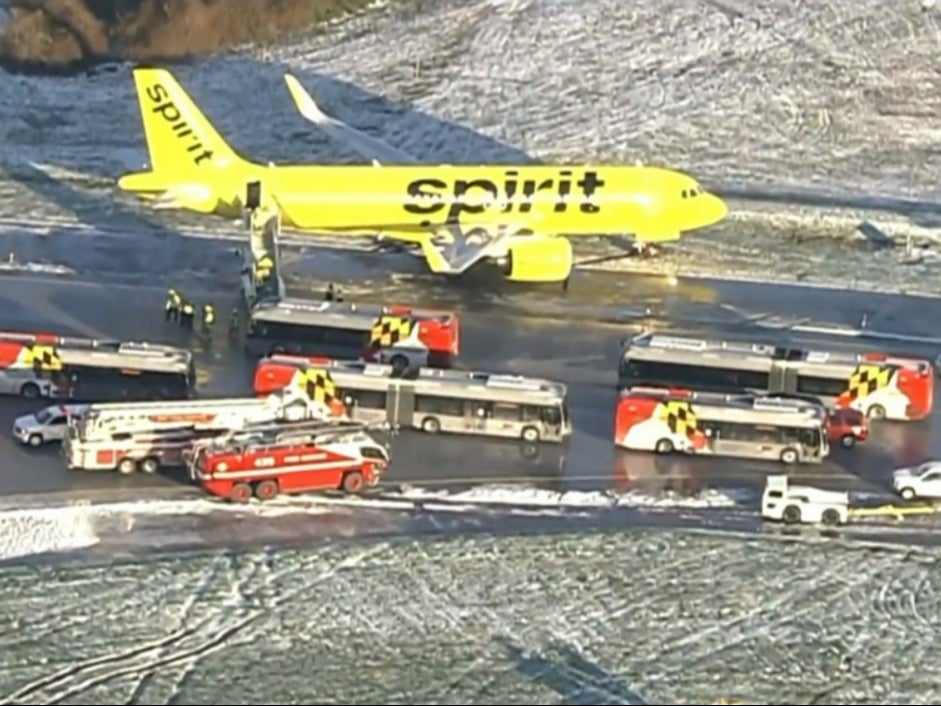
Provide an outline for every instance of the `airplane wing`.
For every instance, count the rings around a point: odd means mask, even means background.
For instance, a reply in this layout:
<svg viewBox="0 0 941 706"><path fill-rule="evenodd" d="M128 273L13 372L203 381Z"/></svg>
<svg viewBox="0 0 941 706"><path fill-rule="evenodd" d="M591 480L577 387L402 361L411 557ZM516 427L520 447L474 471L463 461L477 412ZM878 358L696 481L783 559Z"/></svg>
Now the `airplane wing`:
<svg viewBox="0 0 941 706"><path fill-rule="evenodd" d="M412 155L389 145L381 140L370 136L324 113L310 95L293 75L285 74L285 81L296 106L303 117L316 125L330 137L352 149L377 166L384 164L416 164L420 161Z"/></svg>
<svg viewBox="0 0 941 706"><path fill-rule="evenodd" d="M461 274L483 259L505 255L508 248L508 241L516 230L501 226L467 227L456 225L443 226L425 237L420 242L422 252L432 272L443 274Z"/></svg>

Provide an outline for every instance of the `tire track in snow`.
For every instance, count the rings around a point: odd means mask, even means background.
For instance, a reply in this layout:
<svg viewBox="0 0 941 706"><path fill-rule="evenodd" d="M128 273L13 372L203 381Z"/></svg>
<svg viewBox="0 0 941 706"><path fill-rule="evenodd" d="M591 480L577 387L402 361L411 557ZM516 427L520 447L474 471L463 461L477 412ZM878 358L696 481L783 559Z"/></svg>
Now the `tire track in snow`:
<svg viewBox="0 0 941 706"><path fill-rule="evenodd" d="M154 703L146 692L152 681L141 687L140 682L147 674L169 666L180 668L164 703L172 703L194 664L203 658L224 648L249 627L268 618L272 612L322 583L386 550L386 545L380 544L360 553L341 559L308 582L289 591L278 593L272 600L255 600L263 589L275 587L279 580L296 575L305 565L290 566L279 572L272 572L260 586L249 585L267 571L271 554L264 552L255 556L242 576L234 570L227 597L219 606L210 604L211 612L188 627L179 629L165 636L115 653L87 659L24 685L0 701L0 705L36 703L57 704L97 687L126 678L136 679L130 686L131 700L147 698L146 703ZM226 560L216 566L199 586L210 591L224 568L232 568ZM232 560L245 557L233 553Z"/></svg>

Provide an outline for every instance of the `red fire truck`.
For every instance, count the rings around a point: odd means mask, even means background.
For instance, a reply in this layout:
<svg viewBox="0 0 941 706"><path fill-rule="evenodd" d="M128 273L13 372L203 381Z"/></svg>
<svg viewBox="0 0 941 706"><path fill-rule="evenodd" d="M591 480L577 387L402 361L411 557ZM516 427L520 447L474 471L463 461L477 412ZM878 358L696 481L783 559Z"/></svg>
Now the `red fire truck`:
<svg viewBox="0 0 941 706"><path fill-rule="evenodd" d="M378 483L390 461L388 449L372 436L365 425L339 423L312 423L308 429L295 428L288 432L275 430L247 435L235 435L225 444L207 445L199 449L192 460L191 473L195 480L210 494L237 502L247 502L253 496L265 502L279 495L329 490L340 490L353 494Z"/></svg>
<svg viewBox="0 0 941 706"><path fill-rule="evenodd" d="M459 319L454 313L399 306L387 306L347 302L284 299L261 301L251 308L246 346L250 353L263 356L278 353L325 356L337 358L362 358L370 361L390 364L398 368L430 366L444 368L451 367L459 354Z"/></svg>

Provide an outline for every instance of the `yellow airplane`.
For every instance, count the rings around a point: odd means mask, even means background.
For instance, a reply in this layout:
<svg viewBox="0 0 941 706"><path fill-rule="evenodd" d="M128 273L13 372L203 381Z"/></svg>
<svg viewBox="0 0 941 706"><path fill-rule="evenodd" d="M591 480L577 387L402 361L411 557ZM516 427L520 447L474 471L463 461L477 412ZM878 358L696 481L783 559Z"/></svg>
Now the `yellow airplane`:
<svg viewBox="0 0 941 706"><path fill-rule="evenodd" d="M264 199L278 208L284 225L300 230L357 235L371 234L419 245L432 271L456 276L482 260L495 261L510 281L561 282L569 277L573 264L572 247L566 236L632 235L640 244L676 240L686 232L718 223L728 211L722 199L703 190L693 177L673 170L640 166L577 165L450 165L418 164L416 159L325 115L292 75L284 78L301 114L332 136L339 138L370 159L372 165L263 165L241 157L223 139L169 71L137 67L133 72L150 160L150 170L125 175L118 181L120 188L155 201L156 205L239 218L245 208L251 182Z"/></svg>

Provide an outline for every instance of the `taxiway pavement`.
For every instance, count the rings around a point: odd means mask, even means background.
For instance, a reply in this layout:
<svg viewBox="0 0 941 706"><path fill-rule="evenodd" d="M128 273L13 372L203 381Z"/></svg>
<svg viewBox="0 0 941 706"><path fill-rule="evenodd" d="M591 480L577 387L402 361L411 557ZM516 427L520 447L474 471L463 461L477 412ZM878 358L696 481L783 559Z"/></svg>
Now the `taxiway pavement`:
<svg viewBox="0 0 941 706"><path fill-rule="evenodd" d="M555 487L694 491L707 486L761 486L765 474L782 470L778 464L678 457L660 458L644 454L615 452L611 436L619 342L639 324L690 331L720 331L742 335L768 335L747 319L761 313L783 317L812 317L816 320L853 326L866 311L873 329L911 331L941 313L941 302L925 298L849 293L808 288L691 280L672 288L656 277L597 274L574 279L567 298L547 289L491 291L493 301L460 300L461 291L428 279L358 291L351 280L347 296L392 301L413 301L453 307L462 313L462 364L467 367L546 377L568 383L575 433L564 446L543 445L539 458L527 460L516 443L464 437L432 437L408 431L395 438L388 483L462 487L484 482L537 483ZM0 329L45 330L100 337L185 343L185 334L162 320L163 286L21 275L0 277ZM35 452L20 447L7 433L0 434L0 495L60 492L83 496L192 493L181 478L141 476L126 478L110 473L67 472L54 449ZM940 453L937 412L928 421L914 424L880 424L870 441L852 451L837 450L823 465L801 467L796 474L817 484L874 493L887 492L891 469ZM207 350L195 345L202 394L234 396L250 393L253 362L223 339ZM201 302L211 297L221 317L237 300L232 289L190 287L186 294ZM5 433L15 416L38 406L21 400L0 400L0 424ZM608 315L616 303L623 310L620 318ZM578 317L562 318L567 307L573 307Z"/></svg>

